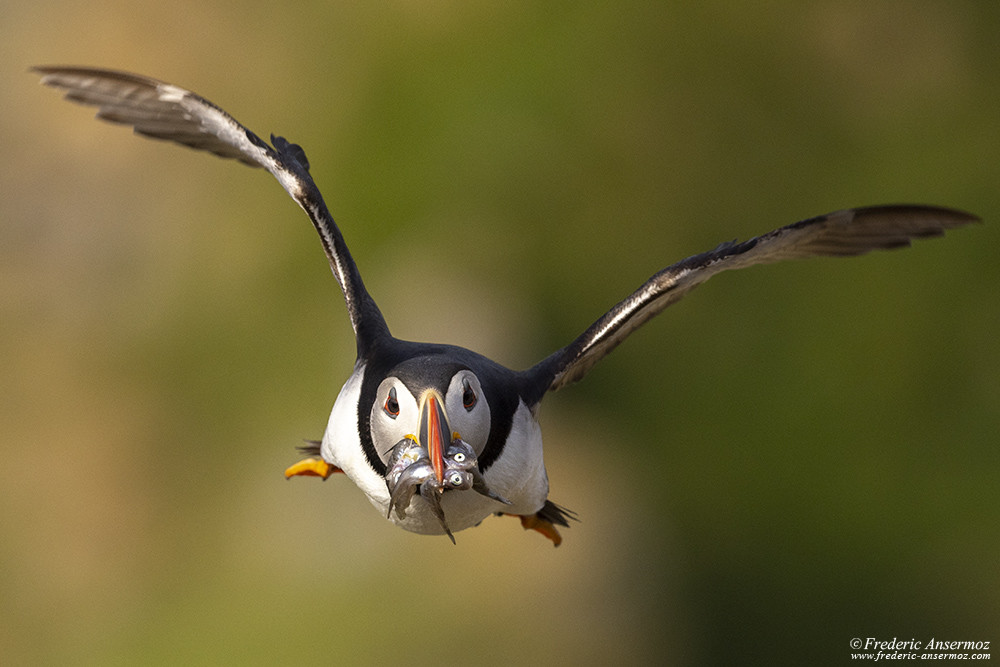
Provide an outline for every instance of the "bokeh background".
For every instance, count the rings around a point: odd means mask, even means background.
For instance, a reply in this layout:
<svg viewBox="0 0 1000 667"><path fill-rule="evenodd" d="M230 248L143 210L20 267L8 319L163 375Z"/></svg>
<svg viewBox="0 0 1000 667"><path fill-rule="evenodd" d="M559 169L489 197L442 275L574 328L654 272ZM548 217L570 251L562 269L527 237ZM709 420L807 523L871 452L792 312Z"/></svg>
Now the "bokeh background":
<svg viewBox="0 0 1000 667"><path fill-rule="evenodd" d="M602 664L620 660L661 664L842 663L853 637L1000 641L1000 381L997 156L1000 151L1000 4L975 1L481 3L212 0L62 2L6 0L0 5L0 434L0 660L5 664ZM510 519L492 518L450 542L395 530L344 478L283 480L301 438L317 438L353 361L353 343L342 300L308 221L267 174L102 125L25 72L32 64L90 64L143 72L201 92L261 134L277 132L305 146L318 181L396 335L470 346L512 367L526 367L565 343L655 271L685 256L840 207L894 202L938 203L978 212L987 223L896 253L766 267L720 276L636 334L578 385L547 398L542 413L553 499L580 514L559 550Z"/></svg>

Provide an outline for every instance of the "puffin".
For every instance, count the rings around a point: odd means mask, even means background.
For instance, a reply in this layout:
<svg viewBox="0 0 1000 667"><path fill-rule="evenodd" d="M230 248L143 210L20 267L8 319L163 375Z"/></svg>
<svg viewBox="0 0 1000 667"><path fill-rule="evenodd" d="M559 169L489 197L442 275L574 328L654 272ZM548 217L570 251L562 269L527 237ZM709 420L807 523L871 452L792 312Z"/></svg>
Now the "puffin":
<svg viewBox="0 0 1000 667"><path fill-rule="evenodd" d="M575 513L550 500L538 414L543 397L583 378L589 370L638 328L718 272L787 260L820 256L843 257L908 246L913 239L940 236L949 229L980 221L976 215L940 206L901 204L845 209L796 222L744 241L730 241L661 269L566 345L525 370L512 370L474 351L449 344L414 342L395 338L365 284L342 234L311 175L309 162L302 147L272 134L268 143L218 106L187 89L136 73L89 67L41 66L32 68L43 84L64 91L67 100L97 108L98 119L129 126L141 136L170 141L269 171L307 215L317 231L334 276L341 289L356 341L354 368L336 398L323 438L299 448L306 457L286 469L285 477L312 476L324 479L341 472L353 481L382 515L403 529L420 534L453 536L493 515L517 516L525 529L536 530L558 547L563 540L559 530L577 519Z"/></svg>

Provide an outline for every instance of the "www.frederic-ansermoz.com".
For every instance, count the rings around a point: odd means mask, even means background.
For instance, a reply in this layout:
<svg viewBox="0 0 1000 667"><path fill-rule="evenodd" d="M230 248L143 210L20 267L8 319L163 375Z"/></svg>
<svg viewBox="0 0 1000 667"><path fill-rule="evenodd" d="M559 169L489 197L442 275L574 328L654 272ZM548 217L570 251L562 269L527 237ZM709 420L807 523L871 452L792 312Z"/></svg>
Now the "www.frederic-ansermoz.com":
<svg viewBox="0 0 1000 667"><path fill-rule="evenodd" d="M964 660L990 660L990 640L948 640L933 638L923 641L914 638L903 640L897 638L887 639L854 637L850 642L851 659L866 661L889 661Z"/></svg>

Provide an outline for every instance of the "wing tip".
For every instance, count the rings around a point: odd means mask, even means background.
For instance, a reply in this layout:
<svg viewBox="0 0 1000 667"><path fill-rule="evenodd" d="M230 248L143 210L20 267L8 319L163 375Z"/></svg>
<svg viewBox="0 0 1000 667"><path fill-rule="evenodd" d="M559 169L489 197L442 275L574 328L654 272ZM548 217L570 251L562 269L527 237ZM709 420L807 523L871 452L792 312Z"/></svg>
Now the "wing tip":
<svg viewBox="0 0 1000 667"><path fill-rule="evenodd" d="M54 78L58 72L65 69L59 66L39 65L34 65L27 68L27 73L35 75L39 77L39 82L41 85L52 86Z"/></svg>
<svg viewBox="0 0 1000 667"><path fill-rule="evenodd" d="M864 207L854 209L855 218L859 218L873 215L922 213L929 216L933 216L943 229L948 229L974 223L983 224L983 220L980 216L961 209L936 205L916 204L889 204Z"/></svg>

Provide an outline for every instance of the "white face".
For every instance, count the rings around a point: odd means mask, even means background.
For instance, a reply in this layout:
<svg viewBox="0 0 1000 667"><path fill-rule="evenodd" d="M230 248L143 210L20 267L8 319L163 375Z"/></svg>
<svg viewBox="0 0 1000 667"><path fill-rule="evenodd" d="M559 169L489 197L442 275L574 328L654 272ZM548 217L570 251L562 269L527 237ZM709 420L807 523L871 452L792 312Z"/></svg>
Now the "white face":
<svg viewBox="0 0 1000 667"><path fill-rule="evenodd" d="M461 370L453 376L445 397L446 411L453 431L458 433L464 441L470 445L478 456L484 450L490 432L491 420L490 409L477 376L469 370Z"/></svg>
<svg viewBox="0 0 1000 667"><path fill-rule="evenodd" d="M372 438L380 458L385 461L392 448L407 435L416 435L419 431L419 396L415 396L400 379L393 375L380 382L370 416ZM444 397L445 409L451 430L458 433L463 440L469 444L478 455L482 453L489 435L491 420L490 410L479 381L475 374L468 370L460 370L452 378Z"/></svg>

